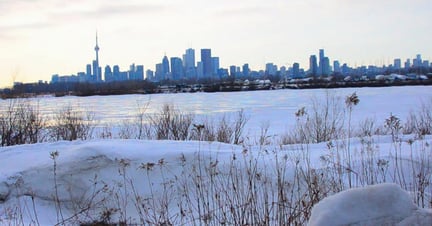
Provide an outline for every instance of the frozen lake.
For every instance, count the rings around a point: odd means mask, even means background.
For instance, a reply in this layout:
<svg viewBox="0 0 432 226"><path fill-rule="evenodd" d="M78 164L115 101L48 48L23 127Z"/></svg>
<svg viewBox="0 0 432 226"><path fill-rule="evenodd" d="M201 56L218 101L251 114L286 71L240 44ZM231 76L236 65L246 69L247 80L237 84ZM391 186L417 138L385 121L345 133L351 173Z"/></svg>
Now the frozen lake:
<svg viewBox="0 0 432 226"><path fill-rule="evenodd" d="M38 103L43 114L48 117L63 107L70 105L75 108L87 110L95 113L97 124L101 126L106 125L115 125L132 118L136 115L138 106L147 106L146 113L152 114L158 112L162 105L168 103L174 105L184 112L195 113L198 117L205 116L210 116L233 113L243 109L250 118L248 125L249 130L257 130L263 122L269 122L271 131L283 131L295 122L295 111L304 106L310 106L312 97L324 100L327 93L341 97L343 102L345 97L356 92L360 99L360 103L354 108L353 120L358 122L366 118L374 118L379 123L383 122L391 113L404 120L410 111L419 107L422 102L432 101L432 87L424 86L405 86L403 87L368 88L320 89L298 90L282 90L235 92L163 94L139 95L102 96L80 97L69 96L63 97L53 97L33 98L31 103ZM0 100L1 105L6 105L9 100Z"/></svg>

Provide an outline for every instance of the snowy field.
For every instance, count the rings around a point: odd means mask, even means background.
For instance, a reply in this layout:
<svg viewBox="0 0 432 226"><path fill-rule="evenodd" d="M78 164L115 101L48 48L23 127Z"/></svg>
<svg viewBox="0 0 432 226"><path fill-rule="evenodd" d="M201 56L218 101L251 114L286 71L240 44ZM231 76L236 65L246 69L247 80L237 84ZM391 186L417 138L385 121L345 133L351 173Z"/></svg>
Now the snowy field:
<svg viewBox="0 0 432 226"><path fill-rule="evenodd" d="M279 90L273 91L230 93L209 93L151 95L148 112L153 112L164 103L171 101L185 111L211 117L226 112L234 112L243 108L250 118L246 128L245 136L251 138L238 145L204 141L187 141L116 139L96 139L84 141L64 141L4 147L0 147L0 225L75 225L100 222L157 225L165 224L182 225L238 225L247 223L253 225L307 224L312 225L429 225L432 220L432 148L430 135L403 134L398 130L393 133L360 136L316 143L281 145L273 134L280 134L293 127L296 121L294 114L299 108L311 106L311 98L319 98L327 95L325 90ZM432 99L431 87L409 87L339 89L330 91L343 99L355 91L361 100L352 112L352 123L354 128L363 120L369 117L383 124L390 114L398 116L402 121L422 104ZM39 100L41 109L49 115L56 106L78 103L80 107L94 109L102 123L116 123L122 117L132 117L136 102L149 97L132 95L115 97L78 97L48 98ZM271 131L266 142L257 142L260 126L265 121L269 122Z"/></svg>
<svg viewBox="0 0 432 226"><path fill-rule="evenodd" d="M432 95L432 86L404 86L402 87L372 88L359 88L295 90L288 89L282 90L239 92L193 93L138 95L102 96L78 97L68 96L59 98L49 97L31 99L32 103L38 104L41 112L48 117L52 116L55 112L64 107L70 105L75 108L93 112L98 126L122 124L124 120L131 119L135 116L138 107L147 107L145 113L150 114L156 113L164 104L173 104L184 112L196 114L198 116L219 116L225 113L232 113L243 109L251 119L247 125L249 132L253 135L263 122L269 122L271 133L278 134L286 130L295 123L294 113L300 108L311 106L311 99L323 100L327 94L343 98L355 92L360 98L360 102L353 113L353 121L360 122L366 118L372 118L381 122L392 114L404 120L410 111L417 108L423 102L431 101ZM7 105L8 100L0 100L0 104Z"/></svg>
<svg viewBox="0 0 432 226"><path fill-rule="evenodd" d="M30 224L51 225L65 221L66 225L102 220L104 211L112 209L111 223L124 219L130 223L139 223L156 224L169 220L177 225L192 225L199 222L196 208L188 209L187 200L179 200L186 186L193 193L201 191L195 187L195 178L189 178L199 175L191 172L189 164L198 164L196 160L197 156L206 160L201 163L207 170L212 164L219 163L217 170L221 174L235 166L235 172L244 176L248 175L242 168L264 173L269 179L269 183L276 183L277 165L274 154L261 151L255 147L245 154L243 147L218 143L196 142L119 140L98 140L94 141L59 142L48 144L24 145L1 149L0 156L1 173L0 180L0 224L5 225L26 225ZM426 209L418 208L413 202L415 195L402 190L398 185L381 187L378 192L369 187L326 199L313 210L311 225L382 225L384 221L393 226L396 222L410 222L402 225L424 225L432 219L432 212ZM320 160L321 156L327 154L325 144L316 144L309 147L311 167L318 170L324 166ZM279 150L275 149L280 156L288 155L292 157L297 147L286 146ZM289 159L286 171L287 182L293 179L294 164ZM164 215L164 203L154 203L145 201L145 197L153 197L160 201L167 201L167 216ZM227 175L214 178L215 186L225 186ZM265 194L276 197L276 191L257 190L259 199ZM385 150L392 149L388 137L378 144ZM154 210L146 210L135 206L137 198ZM58 151L59 155L56 159L56 169L54 174L54 160L50 158L53 151ZM248 168L249 160L252 156L257 162L256 167ZM181 218L179 204L185 212L190 211L190 216ZM232 166L232 156L238 156L238 165ZM237 223L232 215L226 219L231 224ZM204 184L210 182L209 174L205 172ZM259 206L257 214L265 212L264 206ZM384 151L380 157L389 159L388 152ZM227 195L222 199L234 199L239 197ZM241 183L247 184L247 179L240 177ZM219 187L215 191L228 192ZM153 214L158 215L162 218L151 218ZM423 222L423 224L409 224L413 222ZM264 200L259 200L258 204L264 204ZM189 188L183 183L191 183ZM402 158L409 158L408 153ZM198 200L199 196L191 195ZM139 199L134 192L139 193ZM204 188L211 189L211 185ZM430 187L426 190L430 194ZM429 136L427 142L432 140ZM116 213L115 208L120 208Z"/></svg>

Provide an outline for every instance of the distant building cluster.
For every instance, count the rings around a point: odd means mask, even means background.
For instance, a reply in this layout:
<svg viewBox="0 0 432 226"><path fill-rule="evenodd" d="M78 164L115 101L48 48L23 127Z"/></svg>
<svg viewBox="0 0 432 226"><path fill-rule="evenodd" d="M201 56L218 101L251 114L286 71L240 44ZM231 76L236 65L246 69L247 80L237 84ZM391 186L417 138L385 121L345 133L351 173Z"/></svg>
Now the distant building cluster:
<svg viewBox="0 0 432 226"><path fill-rule="evenodd" d="M95 60L93 60L92 64L86 64L86 72L78 72L77 75L63 75L61 76L57 74L53 75L52 74L51 83L69 83L67 82L76 83L90 83L111 82L116 81L139 80L144 80L144 66L132 64L128 71L120 71L120 67L117 65L115 65L111 68L108 64L105 68L102 78L102 69L99 62L99 51L98 38L96 34L96 45L94 49L96 54Z"/></svg>
<svg viewBox="0 0 432 226"><path fill-rule="evenodd" d="M398 73L407 73L420 68L431 68L432 64L427 60L422 60L420 53L413 59L407 59L402 66L402 59L394 59L394 64L379 66L371 65L352 68L345 63L341 65L338 60L334 60L332 65L329 57L325 55L324 49L319 49L319 55L311 55L309 59L309 70L302 69L299 63L294 63L288 67L284 66L279 67L272 63L266 63L264 70L255 71L250 69L249 64L246 63L241 66L232 65L227 68L220 68L220 58L212 55L211 49L200 49L200 61L196 60L195 49L190 48L186 50L182 57L171 57L169 58L165 55L160 63L156 64L154 71L149 69L144 72L144 66L132 64L128 71L121 71L118 65L110 66L105 66L103 74L99 62L99 52L98 39L96 34L96 45L94 49L96 54L96 58L92 63L87 65L85 72L78 72L77 75L65 75L61 76L57 74L52 76L51 83L63 83L68 82L89 83L112 82L117 81L140 80L146 79L153 82L189 80L210 79L222 79L230 77L235 79L248 78L262 78L272 76L280 76L281 79L300 79L314 77L343 76L343 77L356 76L376 76L387 72Z"/></svg>
<svg viewBox="0 0 432 226"><path fill-rule="evenodd" d="M155 65L155 71L147 70L146 74L146 78L152 81L157 82L167 80L173 80L175 81L187 79L219 78L228 77L228 70L220 68L219 57L212 56L211 49L201 49L201 61L196 62L195 57L195 50L189 47L185 52L182 57L171 57L170 59L165 55L162 60L162 62Z"/></svg>

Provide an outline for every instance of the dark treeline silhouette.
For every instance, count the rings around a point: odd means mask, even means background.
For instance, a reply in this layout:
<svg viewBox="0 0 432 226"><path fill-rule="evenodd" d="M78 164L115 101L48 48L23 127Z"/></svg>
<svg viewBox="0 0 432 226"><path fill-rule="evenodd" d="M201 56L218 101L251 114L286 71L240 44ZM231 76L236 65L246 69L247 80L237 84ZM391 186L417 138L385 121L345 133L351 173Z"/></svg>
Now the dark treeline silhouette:
<svg viewBox="0 0 432 226"><path fill-rule="evenodd" d="M72 95L79 96L104 95L138 94L143 94L154 93L157 85L151 82L144 80L140 81L124 81L120 82L98 83L17 83L10 89L4 89L1 93L2 98L24 97L37 95L52 94L56 96Z"/></svg>

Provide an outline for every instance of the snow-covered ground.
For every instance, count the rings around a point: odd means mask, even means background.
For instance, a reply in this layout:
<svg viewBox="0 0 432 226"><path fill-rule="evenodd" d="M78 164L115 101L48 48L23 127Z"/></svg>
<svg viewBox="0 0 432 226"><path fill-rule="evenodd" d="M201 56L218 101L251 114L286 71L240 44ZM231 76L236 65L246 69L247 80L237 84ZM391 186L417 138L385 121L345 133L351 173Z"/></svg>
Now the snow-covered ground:
<svg viewBox="0 0 432 226"><path fill-rule="evenodd" d="M309 217L310 206L314 204L310 225L424 225L431 220L432 184L426 184L432 181L432 136L417 137L413 134L404 136L378 135L313 144L280 145L275 142L264 146L257 144L255 136L260 135L259 126L263 121L269 121L272 131L268 135L279 134L295 123L294 112L303 106L311 106L309 101L312 96L321 97L327 93L323 90L311 90L291 91L279 91L237 93L158 95L152 97L151 104L163 104L162 98L177 98L184 101L183 107L198 114L218 115L222 112L233 112L243 108L251 118L245 133L249 137L242 146L204 141L157 141L116 139L44 143L0 148L0 225L54 225L58 223L68 225L101 221L145 224L170 222L176 225L190 225L196 222L214 224L268 223L272 225L292 220L290 214L304 214L302 220ZM391 87L390 88L337 89L335 94L343 98L355 91L359 95L360 103L354 107L352 118L355 125L367 117L372 117L382 124L391 113L403 120L422 103L431 100L430 87ZM109 97L100 102L102 97L80 98L81 105L103 103L100 112L110 114L108 121L121 117L131 117L137 99L128 104L123 104L129 97ZM42 105L53 107L58 99L63 105L77 100L73 96L62 99L48 98ZM286 201L287 196L292 199L295 206L282 206L277 204ZM366 187L348 190L350 182L353 187ZM120 113L112 109L125 107ZM385 184L369 187L364 186L381 183ZM273 217L265 223L266 216ZM44 112L53 111L46 107ZM191 104L186 106L188 98ZM323 197L328 197L317 204Z"/></svg>
<svg viewBox="0 0 432 226"><path fill-rule="evenodd" d="M127 221L140 223L140 215L135 206L135 191L142 197L159 197L168 196L174 206L178 204L176 200L180 194L173 194L169 192L179 192L179 189L173 189L166 194L166 183L174 181L174 186L191 179L188 175L183 174L185 170L198 164L208 166L219 163L219 173L232 167L233 157L248 160L248 155L258 162L256 172L264 172L272 184L276 183L277 156L290 156L287 158L297 158L303 150L299 145L261 148L248 146L246 154L245 147L214 142L197 142L124 140L95 140L91 141L83 141L48 143L0 148L0 224L30 224L53 225L64 220L69 224L99 220L103 211L114 207L121 208L127 215ZM347 225L351 223L355 225L378 225L391 219L395 223L412 218L424 222L432 218L429 210L422 210L414 206L413 199L395 185L385 185L376 187L343 192L333 197L326 198L313 209L311 225ZM323 155L329 154L326 143L310 145L307 150L309 155L311 167L317 170L329 167L321 161ZM383 150L376 157L391 159L388 150L392 148L391 137L374 137L381 142L376 144ZM295 167L293 163L286 170L287 178L291 178ZM353 147L360 149L361 143L353 139ZM410 153L404 152L402 158L409 159ZM432 142L431 136L419 142ZM112 220L121 219L121 216L113 214ZM250 163L246 162L235 167L246 167ZM200 163L195 160L197 156L205 160ZM432 152L430 147L426 149L429 158ZM170 206L176 214L179 208ZM430 185L425 192L432 191ZM353 160L360 159L360 153ZM403 144L403 148L407 148L409 144ZM54 156L53 152L58 152L58 156ZM395 175L391 172L389 178ZM106 202L106 198L113 199Z"/></svg>
<svg viewBox="0 0 432 226"><path fill-rule="evenodd" d="M270 134L279 134L284 132L295 123L294 113L302 107L310 107L312 98L324 101L327 94L333 95L342 98L342 102L345 97L356 92L360 99L360 103L355 108L353 112L353 124L357 124L367 118L371 118L381 123L392 114L402 119L406 118L411 110L417 109L422 102L427 102L432 99L431 86L403 86L401 87L371 88L315 89L297 90L290 89L262 91L240 92L193 93L135 95L99 96L81 97L67 96L58 98L54 97L35 98L30 100L39 106L41 113L46 116L51 117L60 109L70 105L74 108L93 112L98 126L121 124L125 120L133 118L137 112L138 107L146 107L145 113L152 114L158 112L163 104L173 104L184 112L193 113L199 116L208 116L212 117L236 112L243 109L250 118L246 130L251 135L256 135L257 131L263 122L270 122ZM7 105L8 100L0 100L0 105Z"/></svg>

